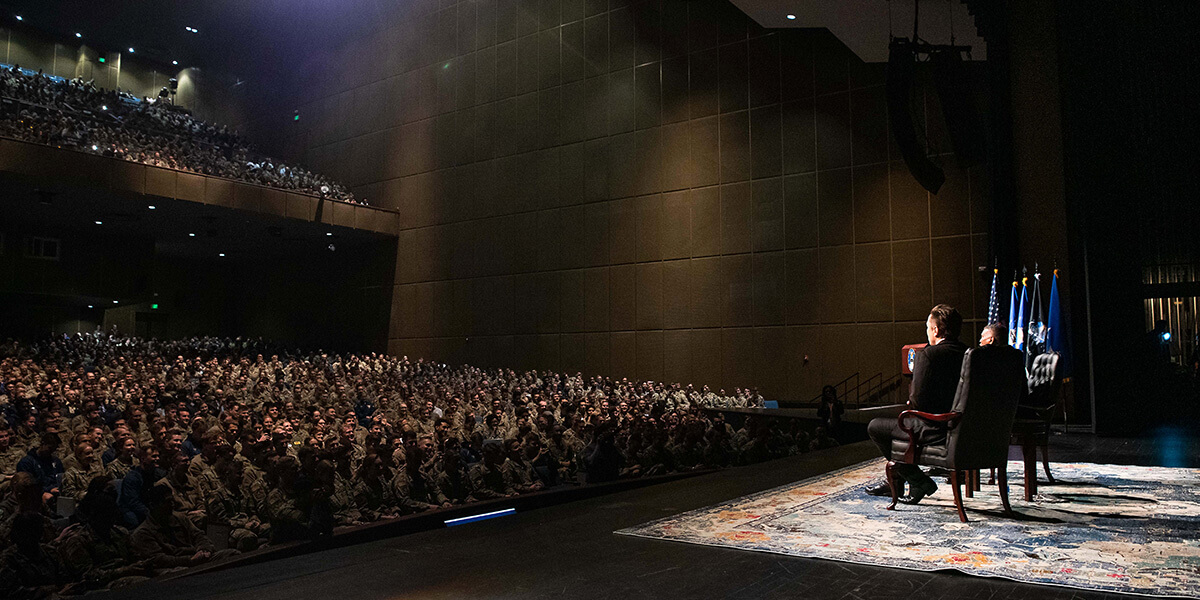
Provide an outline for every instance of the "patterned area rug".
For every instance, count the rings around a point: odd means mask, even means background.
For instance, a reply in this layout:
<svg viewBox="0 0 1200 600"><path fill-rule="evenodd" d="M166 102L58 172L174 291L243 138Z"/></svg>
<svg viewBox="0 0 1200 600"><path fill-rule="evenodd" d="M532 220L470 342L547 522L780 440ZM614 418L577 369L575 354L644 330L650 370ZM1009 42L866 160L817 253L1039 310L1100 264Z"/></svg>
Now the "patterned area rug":
<svg viewBox="0 0 1200 600"><path fill-rule="evenodd" d="M898 505L895 512L885 510L889 500L864 495L863 486L882 480L883 460L871 461L775 489L616 532L619 534L927 571L951 568L971 575L1001 577L1024 582L1136 594L1200 598L1200 469L1056 463L1051 466L1058 484L1040 483L1033 503L1023 502L1022 463L1009 463L1010 496L1017 519L1004 518L996 485L984 485L974 498L963 498L970 523L959 523L950 485L938 477L939 490L916 506Z"/></svg>

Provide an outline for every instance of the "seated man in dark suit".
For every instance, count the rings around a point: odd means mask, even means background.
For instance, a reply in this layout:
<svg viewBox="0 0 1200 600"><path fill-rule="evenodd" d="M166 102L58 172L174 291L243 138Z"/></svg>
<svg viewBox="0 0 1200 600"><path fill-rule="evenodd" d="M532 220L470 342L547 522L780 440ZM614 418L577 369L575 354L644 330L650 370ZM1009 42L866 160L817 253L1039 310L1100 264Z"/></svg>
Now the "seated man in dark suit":
<svg viewBox="0 0 1200 600"><path fill-rule="evenodd" d="M928 345L915 355L908 408L936 414L949 412L952 407L967 346L958 340L962 325L962 317L956 309L940 303L932 309L926 323ZM868 424L868 436L876 443L884 457L890 459L893 440L908 441L908 435L899 426L896 418L875 418ZM909 484L910 494L903 501L913 504L936 491L937 487L933 480L915 465L897 463L892 470ZM928 424L916 418L908 421L921 442L932 443L946 434L938 424ZM878 496L891 496L890 489L886 482L882 485L866 489L867 493Z"/></svg>

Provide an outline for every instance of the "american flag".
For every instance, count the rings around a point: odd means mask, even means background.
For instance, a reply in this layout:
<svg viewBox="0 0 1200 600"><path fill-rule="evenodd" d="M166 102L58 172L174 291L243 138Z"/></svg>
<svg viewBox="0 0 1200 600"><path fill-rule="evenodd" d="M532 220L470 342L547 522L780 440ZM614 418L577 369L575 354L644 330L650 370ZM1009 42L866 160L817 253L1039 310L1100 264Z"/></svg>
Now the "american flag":
<svg viewBox="0 0 1200 600"><path fill-rule="evenodd" d="M998 269L994 269L989 302L988 315L987 324L1000 322L1001 316L1000 301L997 292L997 287Z"/></svg>

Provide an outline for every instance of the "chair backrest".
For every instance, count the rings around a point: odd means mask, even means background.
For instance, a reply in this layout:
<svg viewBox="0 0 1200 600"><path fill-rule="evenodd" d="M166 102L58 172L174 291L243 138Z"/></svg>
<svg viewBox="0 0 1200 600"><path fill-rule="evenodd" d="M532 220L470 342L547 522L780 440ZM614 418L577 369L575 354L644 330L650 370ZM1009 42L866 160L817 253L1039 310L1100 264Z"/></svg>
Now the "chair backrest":
<svg viewBox="0 0 1200 600"><path fill-rule="evenodd" d="M951 466L957 469L972 469L996 466L1007 460L1011 431L1018 403L1025 385L1024 357L1021 352L1008 346L995 344L969 350L964 358L953 407L953 411L963 413L960 422L947 435L947 457Z"/></svg>
<svg viewBox="0 0 1200 600"><path fill-rule="evenodd" d="M1026 402L1028 406L1041 407L1050 406L1057 403L1062 382L1059 373L1060 354L1054 352L1048 352L1035 357L1028 379L1029 396Z"/></svg>

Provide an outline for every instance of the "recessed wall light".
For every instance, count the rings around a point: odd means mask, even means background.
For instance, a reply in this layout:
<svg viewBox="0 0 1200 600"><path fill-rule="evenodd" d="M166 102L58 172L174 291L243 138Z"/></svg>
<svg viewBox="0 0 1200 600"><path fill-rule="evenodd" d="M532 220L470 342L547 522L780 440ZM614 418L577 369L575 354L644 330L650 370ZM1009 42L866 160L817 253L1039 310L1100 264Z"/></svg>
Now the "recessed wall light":
<svg viewBox="0 0 1200 600"><path fill-rule="evenodd" d="M796 15L792 14L787 14L786 17L789 20L794 20L796 19Z"/></svg>

